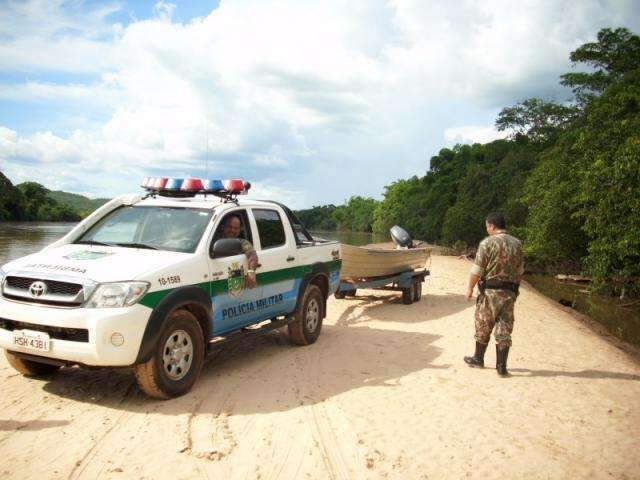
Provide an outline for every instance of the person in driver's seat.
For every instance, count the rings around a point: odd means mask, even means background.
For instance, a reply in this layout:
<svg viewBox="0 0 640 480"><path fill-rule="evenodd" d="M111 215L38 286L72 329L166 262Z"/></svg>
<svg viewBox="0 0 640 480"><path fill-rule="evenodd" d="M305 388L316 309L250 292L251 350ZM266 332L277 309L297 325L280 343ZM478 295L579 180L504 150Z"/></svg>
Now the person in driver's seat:
<svg viewBox="0 0 640 480"><path fill-rule="evenodd" d="M241 221L239 217L234 215L229 215L224 221L222 228L222 238L232 239L237 238L241 241L242 250L246 256L248 261L248 268L246 278L246 285L250 288L254 288L256 285L256 274L255 270L259 263L257 254L252 245L247 239L240 238L241 228Z"/></svg>

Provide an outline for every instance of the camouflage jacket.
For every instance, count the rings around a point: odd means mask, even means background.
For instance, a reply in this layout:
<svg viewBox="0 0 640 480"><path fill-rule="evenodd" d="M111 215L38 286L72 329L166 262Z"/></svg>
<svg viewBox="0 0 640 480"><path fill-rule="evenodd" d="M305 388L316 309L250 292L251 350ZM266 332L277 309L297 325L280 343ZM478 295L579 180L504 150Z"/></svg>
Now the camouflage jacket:
<svg viewBox="0 0 640 480"><path fill-rule="evenodd" d="M501 230L486 238L480 243L471 272L479 276L485 280L490 279L494 279L511 282L519 283L524 272L522 245L520 240L510 235L505 230Z"/></svg>

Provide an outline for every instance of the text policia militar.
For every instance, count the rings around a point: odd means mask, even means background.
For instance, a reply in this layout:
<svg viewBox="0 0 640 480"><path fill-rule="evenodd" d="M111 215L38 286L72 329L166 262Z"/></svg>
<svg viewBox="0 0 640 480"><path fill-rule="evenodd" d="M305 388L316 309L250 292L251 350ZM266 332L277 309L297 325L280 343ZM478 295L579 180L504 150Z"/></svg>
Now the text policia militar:
<svg viewBox="0 0 640 480"><path fill-rule="evenodd" d="M277 294L254 301L244 303L227 308L222 311L222 318L227 319L235 317L239 315L243 315L269 307L283 302L283 294Z"/></svg>

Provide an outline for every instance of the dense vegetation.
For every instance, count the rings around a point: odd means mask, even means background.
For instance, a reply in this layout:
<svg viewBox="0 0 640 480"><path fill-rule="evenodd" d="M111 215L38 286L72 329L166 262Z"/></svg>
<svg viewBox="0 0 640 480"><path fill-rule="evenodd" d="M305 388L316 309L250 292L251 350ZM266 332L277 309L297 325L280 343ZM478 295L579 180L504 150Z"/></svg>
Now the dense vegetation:
<svg viewBox="0 0 640 480"><path fill-rule="evenodd" d="M331 230L365 232L373 232L373 219L374 211L379 202L371 198L366 198L358 196L353 196L342 206L328 205L313 208L296 212L301 221L306 225L316 230Z"/></svg>
<svg viewBox="0 0 640 480"><path fill-rule="evenodd" d="M83 196L59 191L51 191L36 182L26 182L14 186L7 177L0 172L0 221L77 221L85 216L107 201L106 199L89 199Z"/></svg>
<svg viewBox="0 0 640 480"><path fill-rule="evenodd" d="M563 105L535 98L525 100L501 111L496 122L497 129L509 132L509 138L485 144L463 145L442 149L431 161L425 176L401 180L387 186L380 202L354 197L344 206L315 207L299 213L311 228L347 228L385 232L394 224L402 225L416 237L460 247L473 246L485 235L483 220L489 211L502 211L506 216L511 231L524 239L529 264L582 271L593 276L597 284L606 284L616 292L640 291L640 38L623 28L600 30L596 42L584 44L569 55L572 63L585 69L561 75L561 84L573 89L574 100Z"/></svg>

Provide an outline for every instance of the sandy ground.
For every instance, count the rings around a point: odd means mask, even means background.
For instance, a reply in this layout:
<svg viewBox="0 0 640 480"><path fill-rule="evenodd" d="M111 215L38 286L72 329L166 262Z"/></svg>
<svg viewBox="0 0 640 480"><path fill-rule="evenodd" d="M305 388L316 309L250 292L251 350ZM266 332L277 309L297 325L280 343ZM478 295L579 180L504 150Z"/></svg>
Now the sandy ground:
<svg viewBox="0 0 640 480"><path fill-rule="evenodd" d="M141 395L129 371L66 369L48 380L23 378L14 372L1 357L2 396L0 400L0 477L27 478L315 479L570 478L640 478L640 363L530 288L524 288L517 305L510 378L500 379L493 368L469 369L461 359L473 349L473 306L462 297L470 263L450 257L435 257L422 302L409 306L402 305L397 293L362 291L356 299L330 300L328 315L319 342L309 347L290 347L285 334L276 332L229 348L211 357L191 394L171 401L153 401ZM489 366L496 362L493 345L486 356Z"/></svg>

